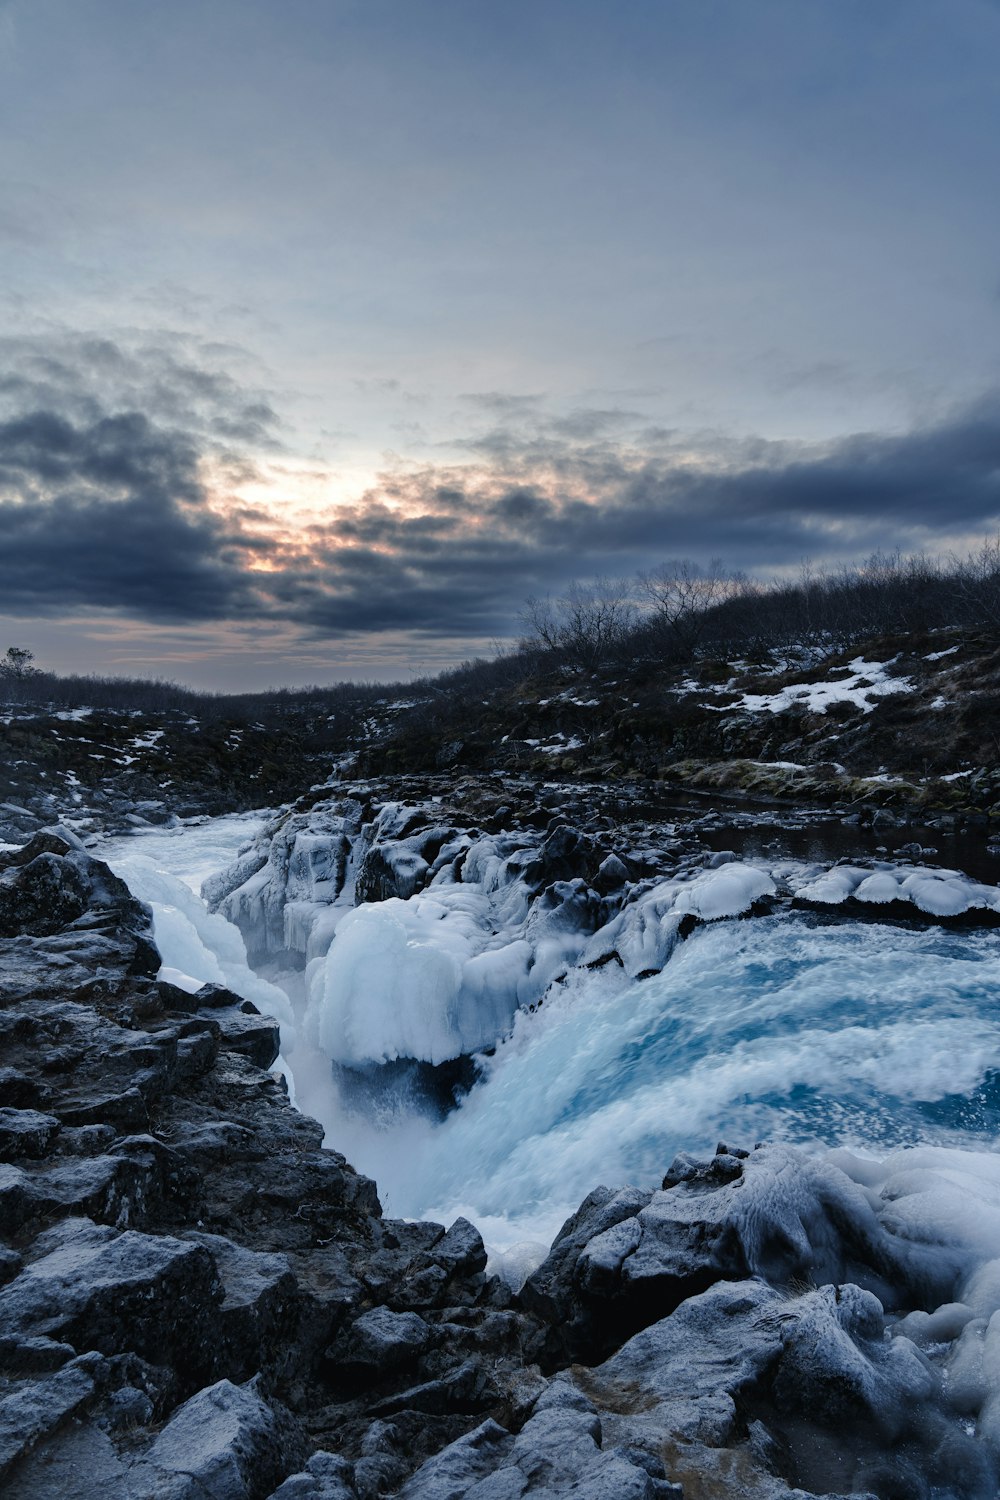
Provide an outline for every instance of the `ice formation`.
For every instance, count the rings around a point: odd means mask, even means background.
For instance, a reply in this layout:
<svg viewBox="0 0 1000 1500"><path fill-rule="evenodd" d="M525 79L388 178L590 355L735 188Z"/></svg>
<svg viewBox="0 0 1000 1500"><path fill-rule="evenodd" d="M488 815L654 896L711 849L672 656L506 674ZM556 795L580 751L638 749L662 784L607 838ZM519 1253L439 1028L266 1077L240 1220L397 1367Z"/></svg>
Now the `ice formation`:
<svg viewBox="0 0 1000 1500"><path fill-rule="evenodd" d="M249 966L241 932L221 915L209 912L205 904L182 879L160 868L152 858L134 852L110 857L109 862L137 897L152 907L155 940L164 964L160 976L188 989L207 983L223 986L281 1022L282 1047L288 1047L294 1042L295 1024L285 991L257 975Z"/></svg>
<svg viewBox="0 0 1000 1500"><path fill-rule="evenodd" d="M884 905L894 901L908 903L932 917L953 917L974 910L1000 911L1000 889L977 882L957 871L886 863L874 870L845 864L822 870L814 866L790 871L789 887L793 895L811 903L838 905L851 898L870 905Z"/></svg>
<svg viewBox="0 0 1000 1500"><path fill-rule="evenodd" d="M776 888L765 870L737 863L657 884L620 913L578 879L542 883L532 864L545 851L505 834L472 836L438 826L406 833L414 810L388 803L372 826L361 832L352 816L292 817L270 842L244 854L224 875L206 884L205 894L264 951L306 960L307 1031L329 1057L352 1067L408 1058L435 1064L493 1046L509 1029L517 1010L541 1000L551 984L581 962L597 961L613 951L632 975L664 965L684 915L710 921L744 912ZM353 905L356 898L371 893L378 898Z"/></svg>
<svg viewBox="0 0 1000 1500"><path fill-rule="evenodd" d="M521 938L486 951L490 933L487 900L460 886L444 890L440 900L427 895L405 901L395 898L349 911L338 927L334 943L311 977L310 1025L320 1046L333 1060L354 1066L406 1057L437 1063L482 1049L510 1027L517 1004L537 996L544 978L529 979L530 945Z"/></svg>
<svg viewBox="0 0 1000 1500"><path fill-rule="evenodd" d="M716 857L717 868L683 869L669 879L622 885L615 897L602 897L580 878L559 878L565 871L552 851L560 836L486 834L429 823L426 810L390 801L364 826L360 804L347 802L288 817L270 829L226 871L206 883L205 896L243 932L252 958L305 967L306 1027L311 1040L331 1059L355 1068L407 1058L434 1064L493 1047L509 1030L518 1011L542 1001L551 985L578 966L616 962L631 979L660 970L669 959L685 921L711 922L742 915L778 895L817 905L905 903L936 919L976 910L1000 911L1000 892L953 871L901 865L823 867L792 862L778 865Z"/></svg>
<svg viewBox="0 0 1000 1500"><path fill-rule="evenodd" d="M543 865L544 838L409 827L412 810L394 804L367 830L325 810L290 820L209 885L221 909L215 915L142 856L116 866L154 909L168 977L183 985L215 978L276 1013L281 1002L250 970L228 911L264 935L272 960L299 963L305 1029L322 1050L307 1108L323 1115L334 1143L377 1177L393 1214L472 1217L496 1249L491 1264L517 1283L535 1267L554 1231L596 1181L642 1183L651 1206L639 1226L591 1249L592 1258L626 1245L631 1275L641 1273L643 1234L653 1257L662 1170L678 1148L710 1151L718 1135L747 1145L766 1137L799 1144L763 1152L751 1190L735 1195L745 1255L766 1270L780 1246L813 1282L856 1280L883 1300L897 1348L885 1356L941 1386L949 1410L1000 1457L1000 1156L990 1149L1000 1112L995 1061L1000 1052L1000 935L992 931L947 931L936 919L1000 912L1000 893L957 872L912 864L815 864L716 857L715 866L627 884L607 898ZM407 1057L436 1062L493 1046L477 1087L441 1122L405 1113L380 1129L340 1108L327 1060L358 1067ZM931 919L922 926L848 920L901 904ZM849 918L830 926L786 905L790 900ZM763 920L733 922L754 909L773 912Z"/></svg>

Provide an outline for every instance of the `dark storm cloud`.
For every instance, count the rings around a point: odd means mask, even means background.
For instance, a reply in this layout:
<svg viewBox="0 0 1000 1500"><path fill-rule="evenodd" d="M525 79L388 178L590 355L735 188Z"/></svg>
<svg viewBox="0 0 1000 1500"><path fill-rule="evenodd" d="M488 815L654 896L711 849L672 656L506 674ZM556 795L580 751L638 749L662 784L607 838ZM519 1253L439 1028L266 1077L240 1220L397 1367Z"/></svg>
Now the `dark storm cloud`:
<svg viewBox="0 0 1000 1500"><path fill-rule="evenodd" d="M156 431L145 416L134 412L101 419L86 427L78 427L60 415L37 410L0 425L0 483L15 490L20 485L23 493L44 487L70 485L97 488L104 494L117 491L128 493L139 491L151 502L170 500L199 501L202 491L194 475L197 454L186 437Z"/></svg>
<svg viewBox="0 0 1000 1500"><path fill-rule="evenodd" d="M0 610L56 614L91 607L112 609L152 621L221 620L246 610L253 591L246 566L261 546L244 519L225 518L212 509L204 475L206 462L227 484L254 478L257 472L247 449L275 449L278 420L265 393L249 389L214 364L219 352L177 336L97 338L64 332L0 340Z"/></svg>
<svg viewBox="0 0 1000 1500"><path fill-rule="evenodd" d="M142 414L128 413L78 425L52 412L34 412L0 425L0 605L6 613L21 610L55 613L93 606L123 610L153 621L221 619L235 607L245 590L243 572L224 524L207 510L198 470L198 454L188 437L156 429Z"/></svg>
<svg viewBox="0 0 1000 1500"><path fill-rule="evenodd" d="M254 477L253 451L272 442L276 419L269 399L176 349L128 350L113 341L80 341L66 352L40 346L9 368L0 390L7 412L0 422L0 546L3 610L52 615L96 606L148 621L281 622L318 638L398 630L452 638L509 633L525 597L601 573L627 574L673 557L722 558L726 565L764 573L811 557L819 562L858 558L876 547L932 550L956 537L983 535L1000 521L1000 400L984 400L922 430L904 434L860 434L820 447L706 435L685 447L676 430L651 433L619 409L586 409L544 418L533 404L507 407L500 426L466 443L466 462L391 474L352 504L340 504L294 531L253 505L211 494L208 475ZM481 401L492 421L499 410Z"/></svg>
<svg viewBox="0 0 1000 1500"><path fill-rule="evenodd" d="M262 448L278 448L277 430L281 423L264 390L249 389L218 362L249 357L239 349L173 336L90 337L60 330L54 334L0 338L0 400L6 408L47 410L89 423L112 411L141 411L148 419L214 442L230 442Z"/></svg>
<svg viewBox="0 0 1000 1500"><path fill-rule="evenodd" d="M444 473L434 470L389 481L352 507L342 507L311 536L308 586L298 587L296 564L291 559L279 589L298 622L320 633L399 627L455 635L507 630L524 596L602 572L630 572L671 557L722 557L729 566L766 572L810 558L832 562L859 558L874 548L936 548L955 536L984 534L1000 522L1000 403L990 399L924 431L901 435L863 434L814 450L752 440L719 444L725 466L678 455L651 458L621 444L575 445L534 436L522 444L510 433L505 471L487 462Z"/></svg>

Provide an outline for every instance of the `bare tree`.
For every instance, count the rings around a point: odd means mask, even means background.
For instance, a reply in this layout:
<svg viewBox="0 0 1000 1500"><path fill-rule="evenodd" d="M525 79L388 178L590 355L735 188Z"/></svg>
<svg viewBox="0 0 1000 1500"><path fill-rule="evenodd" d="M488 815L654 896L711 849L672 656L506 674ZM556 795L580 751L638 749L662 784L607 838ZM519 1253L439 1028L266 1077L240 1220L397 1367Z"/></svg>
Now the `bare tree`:
<svg viewBox="0 0 1000 1500"><path fill-rule="evenodd" d="M528 598L520 620L527 630L526 643L560 653L573 665L592 671L606 662L624 643L637 624L637 613L629 583L624 580L598 579L591 585L574 584L555 599Z"/></svg>
<svg viewBox="0 0 1000 1500"><path fill-rule="evenodd" d="M705 570L691 560L679 560L663 564L657 568L639 575L639 588L650 606L653 623L672 652L687 660L693 657L703 634L707 611L729 593L730 579L723 571L719 560L714 559Z"/></svg>
<svg viewBox="0 0 1000 1500"><path fill-rule="evenodd" d="M32 677L40 675L39 669L34 666L34 653L26 647L10 646L0 661L0 676L12 682L20 683Z"/></svg>

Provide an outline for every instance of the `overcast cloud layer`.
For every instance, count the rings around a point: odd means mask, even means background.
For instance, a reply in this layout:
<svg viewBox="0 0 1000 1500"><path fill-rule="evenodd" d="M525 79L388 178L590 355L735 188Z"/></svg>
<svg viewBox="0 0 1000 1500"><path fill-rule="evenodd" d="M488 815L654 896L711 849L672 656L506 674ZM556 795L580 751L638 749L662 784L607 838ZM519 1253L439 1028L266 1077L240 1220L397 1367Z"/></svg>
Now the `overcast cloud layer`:
<svg viewBox="0 0 1000 1500"><path fill-rule="evenodd" d="M54 667L152 671L220 688L341 676L395 676L452 662L514 632L525 596L679 557L760 573L858 559L875 549L960 551L1000 525L1000 108L1000 7L992 0L801 1L797 0L504 0L489 8L456 0L177 0L167 9L118 0L0 0L0 630Z"/></svg>
<svg viewBox="0 0 1000 1500"><path fill-rule="evenodd" d="M464 463L399 467L358 498L284 525L279 510L239 499L240 486L260 476L240 438L279 452L276 416L261 395L155 348L128 356L108 341L64 340L64 358L46 382L8 376L5 399L21 409L0 422L0 543L5 562L5 603L9 613L76 614L85 609L115 610L148 622L199 624L274 620L321 638L399 630L455 639L509 634L525 596L601 573L625 574L668 558L720 556L731 567L764 573L809 559L834 563L877 548L942 549L1000 525L1000 400L992 396L953 411L933 425L898 435L853 434L821 444L688 437L639 427L628 411L585 409L549 418L538 400L511 403L493 396L474 403L500 420L464 443ZM91 374L95 356L99 373L128 371L131 397L147 395L146 409L103 408ZM82 361L76 382L69 356Z"/></svg>

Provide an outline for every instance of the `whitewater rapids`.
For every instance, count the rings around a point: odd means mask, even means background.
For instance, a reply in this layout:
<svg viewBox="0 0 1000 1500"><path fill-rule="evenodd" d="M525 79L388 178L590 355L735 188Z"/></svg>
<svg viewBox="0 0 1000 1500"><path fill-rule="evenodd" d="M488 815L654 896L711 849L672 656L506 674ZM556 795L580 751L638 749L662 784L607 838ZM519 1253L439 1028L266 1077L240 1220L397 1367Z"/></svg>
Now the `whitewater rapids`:
<svg viewBox="0 0 1000 1500"><path fill-rule="evenodd" d="M229 863L260 827L260 819L241 815L109 841L99 852L154 911L157 942L172 974L226 984L281 1021L283 1062L299 1107L323 1121L331 1144L377 1181L388 1214L449 1221L464 1212L497 1248L527 1241L544 1245L596 1182L656 1185L677 1149L711 1150L719 1137L744 1146L765 1138L799 1144L818 1154L839 1147L874 1158L917 1144L981 1153L993 1149L1000 1112L1000 932L954 931L842 920L833 925L796 913L708 923L679 945L661 972L637 982L613 964L596 971L574 970L535 1010L520 1010L506 1039L481 1062L482 1076L458 1108L440 1120L413 1106L396 1079L364 1094L364 1110L338 1090L330 1058L301 1025L308 995L301 972L254 974L239 931L195 895L205 877Z"/></svg>

